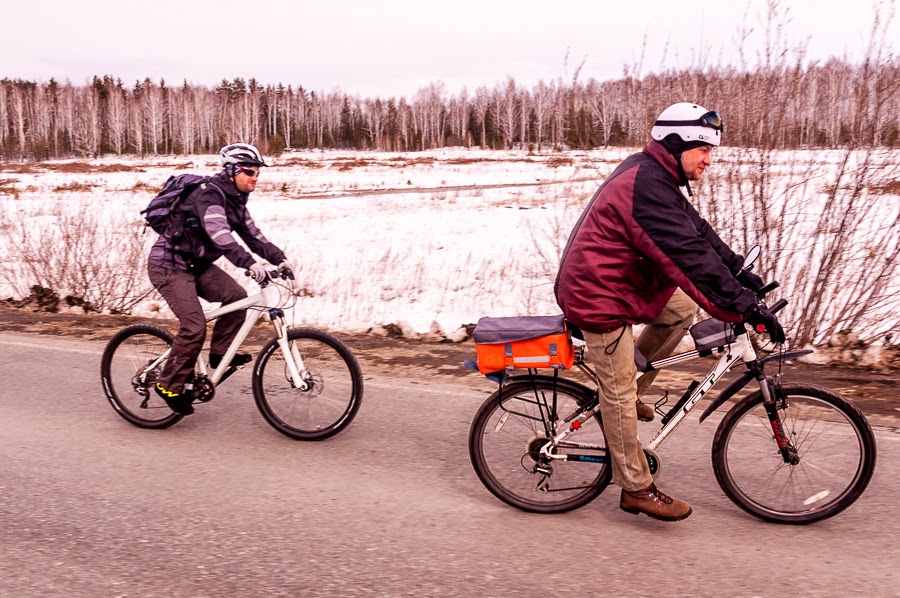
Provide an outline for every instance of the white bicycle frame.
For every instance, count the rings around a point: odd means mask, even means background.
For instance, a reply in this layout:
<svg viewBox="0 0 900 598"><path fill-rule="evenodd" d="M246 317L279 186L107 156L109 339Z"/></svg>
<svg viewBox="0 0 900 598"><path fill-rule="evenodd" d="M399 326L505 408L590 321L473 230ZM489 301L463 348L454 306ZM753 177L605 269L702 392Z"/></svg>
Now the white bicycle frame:
<svg viewBox="0 0 900 598"><path fill-rule="evenodd" d="M214 386L220 382L228 369L231 361L257 321L264 311L268 312L277 334L277 341L285 361L291 379L295 387L301 390L308 390L309 386L303 378L304 365L298 349L288 342L288 332L291 326L285 322L281 310L276 306L282 304L280 286L273 284L268 284L262 287L259 293L230 304L204 312L205 320L209 322L227 314L246 309L245 320L226 352L220 364L208 378ZM198 358L195 368L198 373L205 376L208 372L204 360ZM151 369L168 357L171 347L147 369Z"/></svg>
<svg viewBox="0 0 900 598"><path fill-rule="evenodd" d="M752 344L748 332L736 335L735 340L720 350L724 354L711 369L701 383L693 390L685 404L664 424L645 448L651 451L657 451L671 435L686 419L689 413L719 380L739 362L748 363L757 359L757 354ZM605 446L592 444L568 442L564 439L580 428L583 423L600 411L599 402L596 406L573 419L567 429L558 434L541 449L541 455L549 459L567 460L567 455L550 452L556 448L583 449L605 451ZM701 357L700 351L694 350L650 363L654 370L664 369L673 365ZM768 388L761 384L764 396L768 396ZM639 372L639 379L643 372Z"/></svg>

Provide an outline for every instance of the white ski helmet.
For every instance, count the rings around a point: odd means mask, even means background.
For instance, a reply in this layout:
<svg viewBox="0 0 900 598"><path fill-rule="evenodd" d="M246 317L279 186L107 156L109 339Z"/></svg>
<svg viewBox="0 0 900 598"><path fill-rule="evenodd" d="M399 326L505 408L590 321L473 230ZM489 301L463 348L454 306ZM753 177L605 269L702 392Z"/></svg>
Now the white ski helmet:
<svg viewBox="0 0 900 598"><path fill-rule="evenodd" d="M236 143L225 146L220 150L220 154L222 165L226 166L230 164L239 165L268 166L264 161L258 149L253 145L242 143Z"/></svg>
<svg viewBox="0 0 900 598"><path fill-rule="evenodd" d="M688 102L672 104L660 114L651 131L651 135L654 140L661 142L672 134L676 135L680 138L682 149L686 143L693 147L701 145L708 145L719 146L721 142L721 134L724 127L720 115L714 111L709 111L704 107Z"/></svg>

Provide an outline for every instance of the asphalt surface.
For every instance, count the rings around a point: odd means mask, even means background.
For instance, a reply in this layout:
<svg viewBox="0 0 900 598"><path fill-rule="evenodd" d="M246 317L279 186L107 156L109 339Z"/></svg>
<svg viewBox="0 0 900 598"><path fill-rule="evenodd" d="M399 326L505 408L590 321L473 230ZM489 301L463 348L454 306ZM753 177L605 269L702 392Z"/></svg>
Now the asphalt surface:
<svg viewBox="0 0 900 598"><path fill-rule="evenodd" d="M723 495L713 476L708 449L720 415L697 425L697 412L663 449L662 489L693 504L694 514L684 522L668 524L620 512L615 487L582 509L563 515L531 515L500 504L478 481L469 462L466 437L473 414L494 387L476 376L452 378L362 362L367 387L359 416L345 431L324 443L290 441L267 426L252 401L249 368L227 381L214 400L166 431L139 430L118 417L104 397L98 376L103 341L0 331L0 595L13 597L82 596L583 596L610 595L729 596L900 596L900 546L895 506L900 487L895 464L900 456L900 434L894 417L873 417L879 449L878 466L870 488L854 506L831 520L800 527L769 524L746 515Z"/></svg>

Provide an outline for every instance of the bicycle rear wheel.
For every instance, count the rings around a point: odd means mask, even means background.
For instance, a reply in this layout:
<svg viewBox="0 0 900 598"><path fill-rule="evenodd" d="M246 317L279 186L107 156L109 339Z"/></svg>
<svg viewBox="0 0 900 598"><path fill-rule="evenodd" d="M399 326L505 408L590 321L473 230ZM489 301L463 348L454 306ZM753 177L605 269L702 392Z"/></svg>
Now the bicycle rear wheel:
<svg viewBox="0 0 900 598"><path fill-rule="evenodd" d="M280 433L297 440L321 440L336 434L349 425L359 410L363 394L363 380L359 364L348 348L334 336L318 330L305 328L288 331L288 343L298 351L303 361L302 375L309 386L307 390L301 390L294 385L276 338L263 348L254 367L252 381L255 401L264 419Z"/></svg>
<svg viewBox="0 0 900 598"><path fill-rule="evenodd" d="M807 524L834 516L853 504L865 490L873 474L876 458L876 444L871 428L862 413L850 402L828 389L812 385L784 385L783 398L777 405L784 432L796 452L797 464L786 463L778 446L759 391L743 399L728 412L718 427L713 443L712 458L716 478L726 495L745 511L767 521L792 524Z"/></svg>
<svg viewBox="0 0 900 598"><path fill-rule="evenodd" d="M551 380L511 382L489 397L476 414L470 430L469 443L470 459L477 475L488 490L503 502L525 511L539 513L561 513L581 507L593 500L609 485L612 476L611 465L606 459L606 443L599 415L587 419L577 431L565 440L598 446L601 450L556 448L552 451L557 454L571 453L573 460L545 459L539 452L549 443L548 432L555 434L570 424L562 422L580 409L593 405L596 401L589 389L571 384L555 384Z"/></svg>
<svg viewBox="0 0 900 598"><path fill-rule="evenodd" d="M108 342L101 359L101 379L106 396L118 414L128 422L139 427L151 429L161 429L169 427L179 421L182 416L173 412L162 398L158 397L153 390L166 361L160 362L148 369L155 362L170 348L173 338L169 332L152 325L139 324L126 327L120 331Z"/></svg>

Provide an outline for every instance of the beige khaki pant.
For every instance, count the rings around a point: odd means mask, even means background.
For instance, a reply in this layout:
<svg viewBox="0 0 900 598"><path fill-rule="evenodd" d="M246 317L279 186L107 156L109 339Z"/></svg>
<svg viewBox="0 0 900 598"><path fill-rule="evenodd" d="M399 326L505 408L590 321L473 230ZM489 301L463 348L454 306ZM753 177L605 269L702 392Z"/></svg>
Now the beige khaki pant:
<svg viewBox="0 0 900 598"><path fill-rule="evenodd" d="M635 342L631 324L607 333L597 334L583 331L588 350L587 357L598 375L600 391L600 408L607 445L612 465L613 483L628 491L636 491L647 487L653 481L637 433L637 418L634 394L648 389L657 372L642 376L637 382L634 360L635 345L651 361L670 356L692 323L697 313L697 305L679 288L658 317L646 325Z"/></svg>

